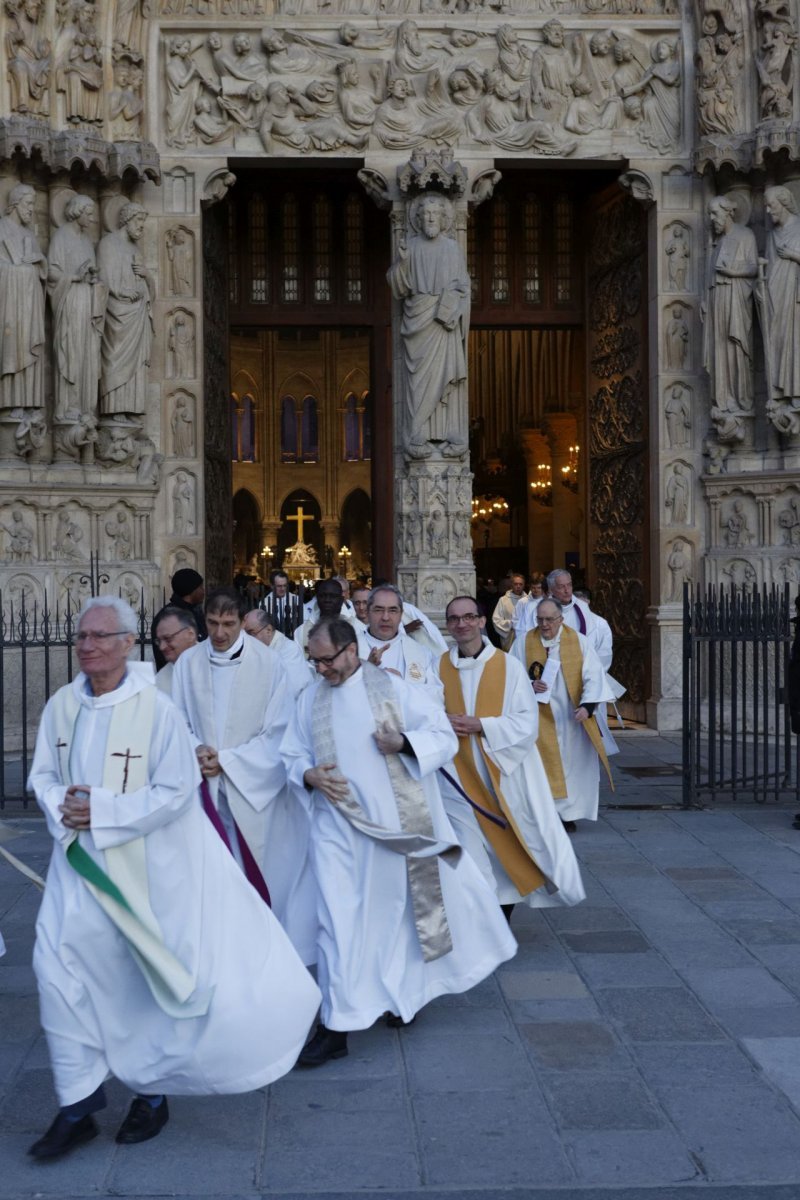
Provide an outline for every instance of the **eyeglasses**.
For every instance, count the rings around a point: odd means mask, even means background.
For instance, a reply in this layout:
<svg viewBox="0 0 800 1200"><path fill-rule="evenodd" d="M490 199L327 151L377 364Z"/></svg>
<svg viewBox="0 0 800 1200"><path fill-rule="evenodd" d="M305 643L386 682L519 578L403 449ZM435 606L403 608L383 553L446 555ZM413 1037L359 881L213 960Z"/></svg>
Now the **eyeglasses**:
<svg viewBox="0 0 800 1200"><path fill-rule="evenodd" d="M128 636L127 631L100 632L82 631L76 634L75 641L79 644L85 644L89 641L100 641L103 639L120 636Z"/></svg>
<svg viewBox="0 0 800 1200"><path fill-rule="evenodd" d="M182 628L170 635L163 635L155 637L155 644L159 646L165 645L170 646L175 638L188 631L189 627L182 627Z"/></svg>
<svg viewBox="0 0 800 1200"><path fill-rule="evenodd" d="M471 623L480 619L480 614L476 613L470 613L466 614L446 616L446 624L451 625L457 625L461 623Z"/></svg>
<svg viewBox="0 0 800 1200"><path fill-rule="evenodd" d="M558 616L548 617L541 617L537 618L537 623L540 625L549 625L563 620L563 616L559 615Z"/></svg>
<svg viewBox="0 0 800 1200"><path fill-rule="evenodd" d="M333 656L313 657L309 656L309 663L314 667L320 666L328 667L332 666L336 659L349 647L346 645L340 648ZM352 645L354 643L348 643L348 645Z"/></svg>
<svg viewBox="0 0 800 1200"><path fill-rule="evenodd" d="M402 611L400 607L396 606L390 606L386 607L382 606L371 606L370 612L379 616L386 615L399 615Z"/></svg>

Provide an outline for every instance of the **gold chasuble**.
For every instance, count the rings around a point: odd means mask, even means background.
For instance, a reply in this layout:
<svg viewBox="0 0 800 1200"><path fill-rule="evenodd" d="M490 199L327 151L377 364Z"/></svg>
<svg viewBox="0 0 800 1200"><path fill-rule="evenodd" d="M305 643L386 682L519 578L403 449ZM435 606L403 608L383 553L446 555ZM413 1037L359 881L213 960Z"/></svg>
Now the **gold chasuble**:
<svg viewBox="0 0 800 1200"><path fill-rule="evenodd" d="M524 897L549 882L533 859L518 829L512 813L502 794L500 772L479 741L480 749L492 783L493 792L487 787L477 769L473 754L471 736L458 738L459 749L454 762L461 785L466 793L484 808L501 816L506 822L506 827L502 828L473 809L482 831L518 892ZM475 718L502 716L505 689L506 658L502 651L490 656L483 669L475 702ZM448 715L467 715L459 672L452 662L448 652L440 658L440 676L444 685L445 707Z"/></svg>
<svg viewBox="0 0 800 1200"><path fill-rule="evenodd" d="M537 744L550 784L554 799L563 799L568 796L554 715L550 704L539 704L539 735ZM559 647L561 670L570 701L575 709L579 708L582 689L582 665L583 659L578 633L562 623ZM534 661L544 665L548 655L537 626L527 632L525 646L525 660L528 671ZM606 753L596 718L593 714L582 725L605 769L613 792L614 786Z"/></svg>

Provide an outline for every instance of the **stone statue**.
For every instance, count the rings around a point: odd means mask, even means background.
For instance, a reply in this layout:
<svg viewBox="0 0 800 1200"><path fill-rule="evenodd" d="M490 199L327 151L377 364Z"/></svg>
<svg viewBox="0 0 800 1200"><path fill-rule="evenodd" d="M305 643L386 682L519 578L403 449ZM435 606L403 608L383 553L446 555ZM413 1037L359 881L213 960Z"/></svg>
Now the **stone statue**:
<svg viewBox="0 0 800 1200"><path fill-rule="evenodd" d="M733 586L738 590L749 589L757 582L757 573L753 565L744 559L734 559L722 569L722 574L727 576Z"/></svg>
<svg viewBox="0 0 800 1200"><path fill-rule="evenodd" d="M770 187L765 190L765 208L772 221L771 235L768 239L766 273L766 318L767 331L765 350L769 368L767 413L777 429L785 435L797 436L800 432L800 217L794 195L785 187Z"/></svg>
<svg viewBox="0 0 800 1200"><path fill-rule="evenodd" d="M116 0L116 8L113 29L113 42L130 49L138 50L142 48L142 42L144 22L150 15L150 0Z"/></svg>
<svg viewBox="0 0 800 1200"><path fill-rule="evenodd" d="M671 576L669 602L679 602L682 597L683 584L691 581L690 571L691 567L691 561L687 554L688 544L683 540L679 538L673 542L667 561L667 566Z"/></svg>
<svg viewBox="0 0 800 1200"><path fill-rule="evenodd" d="M669 443L670 448L680 448L689 445L689 432L691 428L691 413L689 401L689 394L681 383L672 384L664 409Z"/></svg>
<svg viewBox="0 0 800 1200"><path fill-rule="evenodd" d="M738 30L732 35L726 31L719 31L717 18L709 13L702 21L703 36L699 39L696 56L698 125L701 133L709 136L734 134L741 116L739 88L741 75L746 63L742 30Z"/></svg>
<svg viewBox="0 0 800 1200"><path fill-rule="evenodd" d="M143 414L146 410L147 377L153 334L151 307L154 291L154 280L144 266L137 245L142 236L147 215L146 209L134 202L128 202L120 208L117 231L105 235L98 245L99 274L109 292L101 348L102 371L100 409L102 414Z"/></svg>
<svg viewBox="0 0 800 1200"><path fill-rule="evenodd" d="M708 210L715 239L710 257L706 300L700 311L704 318L703 341L703 364L710 377L712 406L719 414L714 421L721 440L740 441L746 437L744 418L753 410L753 377L752 372L753 332L752 295L758 268L756 240L751 229L735 222L735 204L731 199L717 196L710 202Z"/></svg>
<svg viewBox="0 0 800 1200"><path fill-rule="evenodd" d="M428 551L431 557L438 557L447 558L449 549L448 524L443 511L439 508L432 510L427 526L427 535Z"/></svg>
<svg viewBox="0 0 800 1200"><path fill-rule="evenodd" d="M49 248L47 285L53 316L55 419L59 421L75 421L81 413L96 414L100 373L100 349L107 294L105 286L99 281L94 247L87 233L93 222L96 211L94 201L86 195L72 195L64 207L64 222L53 234Z"/></svg>
<svg viewBox="0 0 800 1200"><path fill-rule="evenodd" d="M665 333L666 366L668 370L683 370L686 366L688 357L689 341L689 328L681 305L675 305L672 309L672 316L667 323Z"/></svg>
<svg viewBox="0 0 800 1200"><path fill-rule="evenodd" d="M19 183L9 193L4 216L0 221L0 409L41 408L44 404L44 347L45 337L43 281L46 275L46 261L32 228L35 198L34 188Z"/></svg>
<svg viewBox="0 0 800 1200"><path fill-rule="evenodd" d="M14 562L29 562L33 561L34 530L25 523L22 511L18 508L14 508L11 513L11 524L0 522L0 528L8 535L7 560Z"/></svg>
<svg viewBox="0 0 800 1200"><path fill-rule="evenodd" d="M406 515L405 522L405 540L404 547L406 556L415 558L419 556L421 549L422 520L419 512L411 512Z"/></svg>
<svg viewBox="0 0 800 1200"><path fill-rule="evenodd" d="M461 457L467 450L466 376L467 370L465 347L469 321L470 283L464 256L457 242L446 234L453 221L452 205L446 197L429 193L412 202L410 217L411 226L420 230L407 241L400 240L397 256L387 275L394 296L402 301L403 308L400 332L403 346L402 383L408 433L407 450L411 457L428 458L436 446L446 456Z"/></svg>
<svg viewBox="0 0 800 1200"><path fill-rule="evenodd" d="M547 22L541 29L543 44L533 52L531 59L530 86L530 95L532 114L547 119L550 125L561 125L573 96L572 84L580 76L581 66L574 41L568 47L566 31L560 21L554 19Z"/></svg>
<svg viewBox="0 0 800 1200"><path fill-rule="evenodd" d="M194 427L193 416L188 406L186 397L180 394L175 397L171 422L174 455L179 458L192 458L194 453Z"/></svg>
<svg viewBox="0 0 800 1200"><path fill-rule="evenodd" d="M533 150L546 155L567 156L575 150L576 142L567 138L554 127L550 119L526 119L527 103L516 94L500 70L493 69L484 74L484 95L467 115L466 128L476 141L485 144L496 144L506 150Z"/></svg>
<svg viewBox="0 0 800 1200"><path fill-rule="evenodd" d="M193 500L193 491L191 482L185 473L179 471L175 477L172 494L173 524L172 532L177 535L190 534L194 532L192 516Z"/></svg>
<svg viewBox="0 0 800 1200"><path fill-rule="evenodd" d="M690 258L690 248L687 229L681 223L676 223L670 228L665 247L669 286L672 291L685 291L686 287L688 267Z"/></svg>
<svg viewBox="0 0 800 1200"><path fill-rule="evenodd" d="M723 519L722 524L725 542L728 547L737 548L751 544L752 536L747 519L742 500L738 499L733 502L732 508L726 519Z"/></svg>
<svg viewBox="0 0 800 1200"><path fill-rule="evenodd" d="M43 447L47 434L47 424L43 410L12 410L11 416L19 421L14 431L14 442L16 455L25 460L34 459L38 451Z"/></svg>
<svg viewBox="0 0 800 1200"><path fill-rule="evenodd" d="M123 508L116 512L116 521L110 520L105 525L105 530L112 547L110 556L118 561L129 561L132 557L132 537L131 528L127 513Z"/></svg>
<svg viewBox="0 0 800 1200"><path fill-rule="evenodd" d="M468 518L462 513L458 513L454 516L452 527L453 543L457 557L468 558L471 553L472 546L469 522Z"/></svg>
<svg viewBox="0 0 800 1200"><path fill-rule="evenodd" d="M689 484L684 474L680 463L676 463L673 468L673 472L667 483L665 493L665 505L671 512L671 523L678 525L687 524L689 511Z"/></svg>
<svg viewBox="0 0 800 1200"><path fill-rule="evenodd" d="M10 94L11 108L15 112L45 116L49 114L49 89L51 61L51 46L49 40L40 33L39 24L44 4L39 0L5 0L5 9L8 19L8 26L6 34L7 66Z"/></svg>
<svg viewBox="0 0 800 1200"><path fill-rule="evenodd" d="M65 508L58 509L56 528L53 543L53 550L57 558L75 561L83 558L79 545L83 538L83 532L79 525L73 521L70 512Z"/></svg>
<svg viewBox="0 0 800 1200"><path fill-rule="evenodd" d="M800 546L800 501L795 497L789 503L788 507L782 510L778 515L778 524L783 532L783 545L794 547Z"/></svg>
<svg viewBox="0 0 800 1200"><path fill-rule="evenodd" d="M54 431L54 439L57 459L61 458L89 463L94 462L94 445L98 439L97 417L93 414L83 413L74 423L57 425Z"/></svg>
<svg viewBox="0 0 800 1200"><path fill-rule="evenodd" d="M144 107L144 102L141 95L144 73L140 55L132 51L122 51L115 45L112 54L115 89L109 94L108 114L112 124L112 135L119 140L132 140L140 137L141 127L141 117Z"/></svg>
<svg viewBox="0 0 800 1200"><path fill-rule="evenodd" d="M165 117L165 140L168 146L183 150L189 142L194 142L194 123L196 102L202 91L205 81L192 56L192 48L190 39L180 35L171 38L168 43L168 58L165 71L167 98Z"/></svg>
<svg viewBox="0 0 800 1200"><path fill-rule="evenodd" d="M642 118L640 128L640 137L645 143L663 154L670 152L679 138L681 125L681 71L677 45L666 39L659 39L651 47L652 64L644 73L638 82L623 88L622 95L624 99L642 94Z"/></svg>
<svg viewBox="0 0 800 1200"><path fill-rule="evenodd" d="M174 379L190 379L195 377L195 342L193 317L179 308L170 318L167 337L168 359L168 377Z"/></svg>
<svg viewBox="0 0 800 1200"><path fill-rule="evenodd" d="M797 39L791 18L786 11L786 7L773 1L770 5L762 7L762 12L769 6L775 13L774 19L764 19L756 55L756 64L760 85L760 114L762 119L776 119L791 120L793 108L792 100L793 82L793 52Z"/></svg>
<svg viewBox="0 0 800 1200"><path fill-rule="evenodd" d="M193 241L191 233L178 226L167 230L165 237L166 252L169 266L169 283L171 294L178 296L192 296L194 289Z"/></svg>
<svg viewBox="0 0 800 1200"><path fill-rule="evenodd" d="M94 4L86 0L75 7L75 26L67 55L56 74L56 84L59 91L65 93L65 108L67 121L74 125L103 123L103 62L100 38L96 26L96 9Z"/></svg>

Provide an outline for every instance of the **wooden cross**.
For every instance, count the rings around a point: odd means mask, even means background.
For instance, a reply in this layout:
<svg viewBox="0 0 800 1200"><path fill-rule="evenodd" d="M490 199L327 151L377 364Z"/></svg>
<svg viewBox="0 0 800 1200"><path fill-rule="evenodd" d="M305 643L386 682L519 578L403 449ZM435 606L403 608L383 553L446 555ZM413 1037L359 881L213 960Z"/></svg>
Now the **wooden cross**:
<svg viewBox="0 0 800 1200"><path fill-rule="evenodd" d="M122 793L125 793L127 786L130 760L144 757L141 755L135 755L128 749L124 752L112 752L111 757L121 757L125 759L125 763L123 775Z"/></svg>
<svg viewBox="0 0 800 1200"><path fill-rule="evenodd" d="M292 521L297 523L297 542L304 542L304 524L315 520L314 516L310 514L305 514L301 503L299 504L296 514L287 517L287 521Z"/></svg>

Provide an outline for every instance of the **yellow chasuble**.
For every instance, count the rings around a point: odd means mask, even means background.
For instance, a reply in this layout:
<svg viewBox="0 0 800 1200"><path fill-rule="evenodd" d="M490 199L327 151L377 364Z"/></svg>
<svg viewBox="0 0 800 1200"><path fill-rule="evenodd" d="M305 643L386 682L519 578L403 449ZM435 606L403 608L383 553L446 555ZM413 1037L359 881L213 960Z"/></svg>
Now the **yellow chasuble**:
<svg viewBox="0 0 800 1200"><path fill-rule="evenodd" d="M521 897L528 895L548 882L530 854L501 790L501 773L479 740L480 749L492 783L493 792L487 786L476 768L470 736L458 738L459 749L454 761L460 783L466 793L484 808L501 816L507 823L505 829L473 810L483 833ZM483 669L477 692L474 715L479 718L502 716L505 689L506 657L501 651L489 657ZM445 707L448 715L467 715L459 672L452 662L448 652L441 656L439 668L445 695Z"/></svg>
<svg viewBox="0 0 800 1200"><path fill-rule="evenodd" d="M537 744L550 784L554 799L563 799L568 796L554 716L550 704L539 704L539 735ZM568 626L562 624L559 648L561 669L569 698L574 708L579 708L582 689L582 665L583 659L578 634ZM548 655L537 626L527 632L525 644L525 660L528 671L534 661L544 665ZM614 786L606 753L596 718L594 714L581 724L605 768L613 792Z"/></svg>

